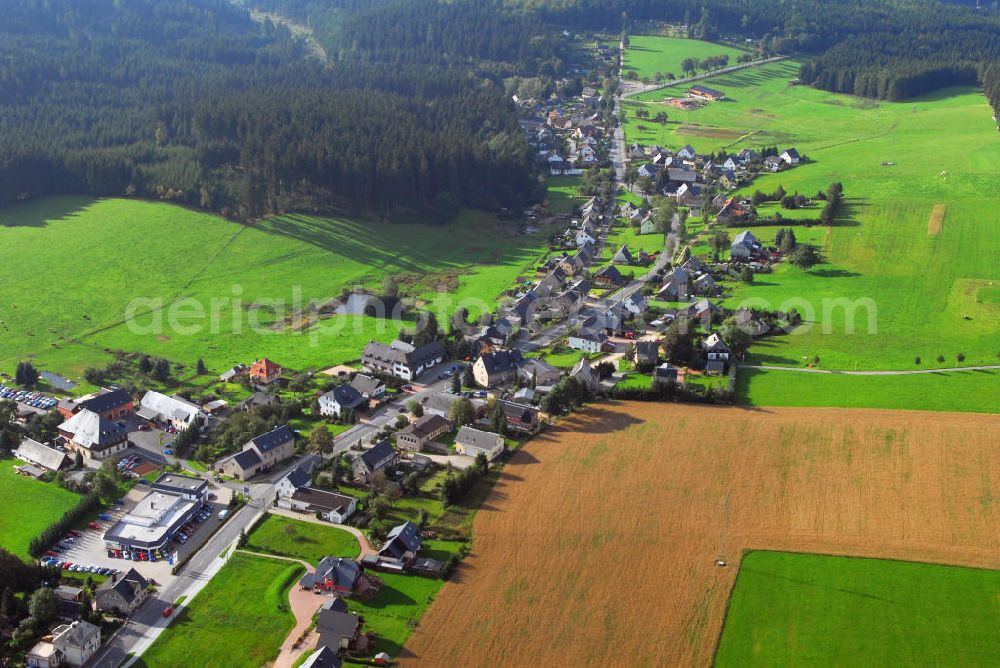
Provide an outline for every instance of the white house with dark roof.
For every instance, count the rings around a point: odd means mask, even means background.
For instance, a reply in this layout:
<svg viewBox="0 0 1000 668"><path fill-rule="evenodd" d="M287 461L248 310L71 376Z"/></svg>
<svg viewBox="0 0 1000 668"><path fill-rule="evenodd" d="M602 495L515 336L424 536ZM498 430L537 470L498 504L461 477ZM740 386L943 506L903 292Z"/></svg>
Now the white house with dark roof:
<svg viewBox="0 0 1000 668"><path fill-rule="evenodd" d="M58 426L59 433L66 441L68 449L80 452L83 456L96 460L102 460L123 451L128 447L127 430L118 423L108 420L89 410L83 409Z"/></svg>
<svg viewBox="0 0 1000 668"><path fill-rule="evenodd" d="M444 361L445 351L441 343L433 342L417 347L397 339L388 345L372 341L367 344L362 355L362 367L369 373L393 376L410 382L425 371Z"/></svg>
<svg viewBox="0 0 1000 668"><path fill-rule="evenodd" d="M390 530L382 547L379 551L379 559L407 563L415 559L421 550L422 544L419 528L411 522L407 521Z"/></svg>
<svg viewBox="0 0 1000 668"><path fill-rule="evenodd" d="M320 396L318 400L320 414L327 417L338 416L346 412L352 411L367 407L368 401L353 385L346 384L337 386Z"/></svg>
<svg viewBox="0 0 1000 668"><path fill-rule="evenodd" d="M386 388L385 384L377 378L359 373L355 377L350 384L357 391L366 399L370 400L374 399L379 401L384 396Z"/></svg>
<svg viewBox="0 0 1000 668"><path fill-rule="evenodd" d="M779 156L783 162L789 165L795 165L799 163L801 158L797 150L793 148L789 148L782 152Z"/></svg>
<svg viewBox="0 0 1000 668"><path fill-rule="evenodd" d="M607 335L603 331L584 330L580 330L568 336L567 345L571 348L588 353L600 353L608 339Z"/></svg>
<svg viewBox="0 0 1000 668"><path fill-rule="evenodd" d="M216 471L233 477L239 480L247 480L269 469L275 464L293 456L295 452L294 445L294 434L288 426L280 426L266 433L253 438L245 445L241 451L218 460L212 468Z"/></svg>
<svg viewBox="0 0 1000 668"><path fill-rule="evenodd" d="M170 396L154 391L147 391L140 402L139 416L152 421L157 421L170 424L178 430L183 430L189 428L198 420L204 420L208 417L199 406L176 395Z"/></svg>
<svg viewBox="0 0 1000 668"><path fill-rule="evenodd" d="M742 258L746 259L755 255L760 250L760 244L756 237L749 230L745 230L736 235L731 244L731 249L730 253L732 258Z"/></svg>
<svg viewBox="0 0 1000 668"><path fill-rule="evenodd" d="M481 453L485 454L488 461L494 461L504 450L504 438L498 434L481 430L468 426L463 426L455 437L455 443L456 453L476 457Z"/></svg>

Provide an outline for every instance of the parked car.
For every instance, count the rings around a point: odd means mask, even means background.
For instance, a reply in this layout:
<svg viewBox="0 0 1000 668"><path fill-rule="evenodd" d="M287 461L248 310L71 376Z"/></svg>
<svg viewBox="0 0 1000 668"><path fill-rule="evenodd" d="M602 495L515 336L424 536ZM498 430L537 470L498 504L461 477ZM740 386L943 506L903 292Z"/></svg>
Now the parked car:
<svg viewBox="0 0 1000 668"><path fill-rule="evenodd" d="M171 606L167 606L163 611L162 615L165 619L166 618L170 617L173 613L173 609Z"/></svg>

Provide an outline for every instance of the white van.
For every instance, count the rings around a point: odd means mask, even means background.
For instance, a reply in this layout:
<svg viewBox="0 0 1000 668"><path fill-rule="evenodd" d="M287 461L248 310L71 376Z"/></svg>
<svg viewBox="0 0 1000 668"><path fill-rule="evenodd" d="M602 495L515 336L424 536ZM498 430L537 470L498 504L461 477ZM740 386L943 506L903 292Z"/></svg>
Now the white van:
<svg viewBox="0 0 1000 668"><path fill-rule="evenodd" d="M223 509L218 513L218 517L220 521L224 521L228 516L229 514L229 510L227 509Z"/></svg>

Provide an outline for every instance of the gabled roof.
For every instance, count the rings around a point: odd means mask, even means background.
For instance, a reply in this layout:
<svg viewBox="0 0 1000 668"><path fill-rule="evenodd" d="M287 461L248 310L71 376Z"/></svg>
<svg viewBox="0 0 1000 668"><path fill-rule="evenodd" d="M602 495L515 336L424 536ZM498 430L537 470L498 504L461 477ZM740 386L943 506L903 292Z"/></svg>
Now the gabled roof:
<svg viewBox="0 0 1000 668"><path fill-rule="evenodd" d="M616 253L615 256L616 259L620 259L630 264L633 260L633 257L631 253L628 249L626 245L622 245Z"/></svg>
<svg viewBox="0 0 1000 668"><path fill-rule="evenodd" d="M732 245L742 244L753 245L758 243L756 237L752 234L750 230L745 230L737 234L733 240Z"/></svg>
<svg viewBox="0 0 1000 668"><path fill-rule="evenodd" d="M294 488L299 489L307 487L311 484L311 479L308 473L300 466L298 466L290 471L285 477Z"/></svg>
<svg viewBox="0 0 1000 668"><path fill-rule="evenodd" d="M656 358L659 353L659 341L638 341L635 343L636 355L640 358Z"/></svg>
<svg viewBox="0 0 1000 668"><path fill-rule="evenodd" d="M147 391L140 402L141 406L171 420L180 420L189 424L197 417L205 417L200 407L178 396L167 396L155 391Z"/></svg>
<svg viewBox="0 0 1000 668"><path fill-rule="evenodd" d="M499 350L481 355L481 359L488 374L508 373L516 369L517 365L522 361L522 356L520 350L514 349L512 350Z"/></svg>
<svg viewBox="0 0 1000 668"><path fill-rule="evenodd" d="M254 445L262 454L268 452L282 445L290 440L294 441L294 433L286 424L256 437L250 440L247 445Z"/></svg>
<svg viewBox="0 0 1000 668"><path fill-rule="evenodd" d="M706 338L703 344L704 349L709 352L729 352L729 349L718 333L713 333L708 337Z"/></svg>
<svg viewBox="0 0 1000 668"><path fill-rule="evenodd" d="M329 399L333 399L335 403L344 408L352 409L363 404L367 401L358 390L353 387L353 385L346 384L337 386L322 396Z"/></svg>
<svg viewBox="0 0 1000 668"><path fill-rule="evenodd" d="M81 409L86 409L99 414L119 408L132 402L131 396L124 389L118 389L107 391L89 399L79 402L78 405Z"/></svg>
<svg viewBox="0 0 1000 668"><path fill-rule="evenodd" d="M568 337L601 344L607 341L607 335L603 332L586 329L582 329Z"/></svg>
<svg viewBox="0 0 1000 668"><path fill-rule="evenodd" d="M418 438L423 438L442 429L451 429L451 423L448 419L436 414L428 414L419 418L400 431L399 434L412 434Z"/></svg>
<svg viewBox="0 0 1000 668"><path fill-rule="evenodd" d="M695 171L681 168L671 168L667 168L668 180L690 183L697 181L697 175Z"/></svg>
<svg viewBox="0 0 1000 668"><path fill-rule="evenodd" d="M791 158L795 159L800 157L796 149L794 148L790 148L783 151L782 155L787 155Z"/></svg>
<svg viewBox="0 0 1000 668"><path fill-rule="evenodd" d="M382 548L379 552L380 555L387 556L398 559L402 558L406 552L416 553L421 546L422 542L419 532L419 528L411 522L408 521L396 526L390 531Z"/></svg>
<svg viewBox="0 0 1000 668"><path fill-rule="evenodd" d="M496 446L498 434L481 430L468 426L463 426L456 435L455 442L466 446L470 446L482 450L491 450Z"/></svg>
<svg viewBox="0 0 1000 668"><path fill-rule="evenodd" d="M532 423L536 421L538 416L538 410L528 405L505 400L501 400L499 403L506 419L528 423Z"/></svg>
<svg viewBox="0 0 1000 668"><path fill-rule="evenodd" d="M340 648L343 639L351 640L357 636L361 623L360 617L356 614L332 609L321 609L317 618L316 629L320 636L320 644Z"/></svg>
<svg viewBox="0 0 1000 668"><path fill-rule="evenodd" d="M59 450L49 447L30 438L25 438L21 443L16 452L17 456L21 459L29 461L54 471L58 470L67 463L67 457L65 453Z"/></svg>
<svg viewBox="0 0 1000 668"><path fill-rule="evenodd" d="M354 560L340 557L326 556L317 565L313 573L308 573L301 578L299 584L305 588L311 588L317 584L328 582L341 589L352 589L363 573L361 566Z"/></svg>
<svg viewBox="0 0 1000 668"><path fill-rule="evenodd" d="M336 652L326 645L321 645L304 663L300 664L300 668L341 668L342 663Z"/></svg>
<svg viewBox="0 0 1000 668"><path fill-rule="evenodd" d="M363 374L358 373L349 385L363 395L372 395L384 384L379 379Z"/></svg>
<svg viewBox="0 0 1000 668"><path fill-rule="evenodd" d="M232 456L232 458L242 469L247 470L261 463L261 459L253 449L247 449L239 452Z"/></svg>
<svg viewBox="0 0 1000 668"><path fill-rule="evenodd" d="M106 420L90 410L83 409L58 427L58 430L73 434L73 442L89 449L98 449L104 446L121 442L127 435L126 429L114 422Z"/></svg>
<svg viewBox="0 0 1000 668"><path fill-rule="evenodd" d="M596 274L594 278L602 278L616 282L620 282L624 279L618 269L615 266L611 265L606 267Z"/></svg>
<svg viewBox="0 0 1000 668"><path fill-rule="evenodd" d="M255 375L262 374L269 376L279 374L282 370L281 366L267 358L263 358L250 366L250 373Z"/></svg>
<svg viewBox="0 0 1000 668"><path fill-rule="evenodd" d="M368 469L373 471L377 469L379 463L394 454L393 448L388 440L381 440L371 448L363 452L358 456Z"/></svg>

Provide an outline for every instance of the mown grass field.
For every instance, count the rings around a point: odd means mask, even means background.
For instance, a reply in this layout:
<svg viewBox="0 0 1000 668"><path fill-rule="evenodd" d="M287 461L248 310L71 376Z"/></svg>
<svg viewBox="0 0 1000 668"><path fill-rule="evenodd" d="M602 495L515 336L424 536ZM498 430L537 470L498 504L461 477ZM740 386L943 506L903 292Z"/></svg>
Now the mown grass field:
<svg viewBox="0 0 1000 668"><path fill-rule="evenodd" d="M547 181L547 201L549 211L554 214L565 213L571 213L574 207L586 201L579 193L579 186L581 178L577 176L548 176Z"/></svg>
<svg viewBox="0 0 1000 668"><path fill-rule="evenodd" d="M663 233L639 234L637 228L627 224L612 228L608 236L602 258L609 261L621 246L625 245L636 258L641 250L649 254L658 254L664 252L664 237Z"/></svg>
<svg viewBox="0 0 1000 668"><path fill-rule="evenodd" d="M19 360L34 357L37 366L77 376L87 366L100 366L110 358L105 349L146 352L190 365L202 356L212 371L265 355L292 369L319 366L358 358L364 343L371 339L391 340L399 331L392 323L359 316L337 316L306 327L285 326L275 317L275 303L283 303L287 312L336 297L342 288L360 286L377 290L386 274L399 278L404 290L451 312L465 300L475 314L478 302L490 309L501 291L542 253L542 238L519 235L516 228L479 212L465 212L449 226L387 223L293 215L278 217L245 227L216 216L163 203L115 199L97 200L75 197L41 199L0 213L0 368L11 370ZM128 304L135 298L161 301L135 303L137 329L125 325ZM192 305L174 308L177 327L170 327L170 306L190 297ZM197 314L217 314L215 326ZM162 318L163 332L155 325Z"/></svg>
<svg viewBox="0 0 1000 668"><path fill-rule="evenodd" d="M731 64L736 64L736 58L745 52L730 46L692 39L658 36L630 36L630 44L626 50L622 74L635 71L639 79L653 76L658 73L665 74L672 71L678 79L684 75L681 66L682 61L688 58L694 58L699 61L712 56L729 55Z"/></svg>
<svg viewBox="0 0 1000 668"><path fill-rule="evenodd" d="M786 61L710 78L705 84L723 90L729 99L689 112L669 109L671 121L664 126L634 119L634 107L645 104L651 111L662 107L657 101L671 94L671 89L644 94L640 102L628 102L627 140L675 146L692 143L699 152L769 145L795 147L813 161L785 172L761 177L746 190L772 191L777 186L811 195L835 180L843 182L848 201L843 216L817 240L826 262L806 272L787 267L735 291L731 305L747 300L779 310L796 306L809 320L796 334L752 350L751 362L799 365L803 356L819 355L827 369L900 369L934 366L952 366L959 352L965 355L967 364L997 364L1000 305L990 296L1000 283L1000 249L994 225L981 214L997 205L993 183L1000 154L992 113L980 90L952 89L901 103L866 100L788 84L797 74L798 63ZM940 233L929 234L929 219L940 204L947 208ZM874 332L868 333L868 308L874 312ZM940 353L948 359L944 365L933 362ZM852 318L844 304L857 306ZM726 136L711 136L715 129L726 131Z"/></svg>
<svg viewBox="0 0 1000 668"><path fill-rule="evenodd" d="M360 547L355 536L348 532L333 526L325 526L314 523L297 520L278 515L269 515L248 535L247 550L301 559L314 565L325 556L334 556L356 558L360 552Z"/></svg>
<svg viewBox="0 0 1000 668"><path fill-rule="evenodd" d="M282 642L294 624L294 617L288 607L288 591L305 570L300 565L278 560L237 553L230 560L186 608L181 611L171 625L143 655L138 665L153 668L191 666L193 661L202 666L261 666L274 659Z"/></svg>
<svg viewBox="0 0 1000 668"><path fill-rule="evenodd" d="M55 484L38 481L18 474L13 469L16 459L0 459L0 506L5 510L0 515L0 546L24 559L29 559L28 549L30 542L65 512L75 506L80 499L78 495Z"/></svg>
<svg viewBox="0 0 1000 668"><path fill-rule="evenodd" d="M1000 429L1000 416L900 411L780 408L757 409L653 403L604 402L592 405L530 441L506 463L497 486L476 517L472 552L442 589L406 646L401 666L495 665L497 656L510 665L623 666L711 666L742 557L747 550L763 549L929 562L1000 569ZM931 638L918 637L936 619L948 624L933 632L954 635L927 657L940 658L951 642L965 645L955 656L959 665L996 665L998 580L985 590L957 582L888 578L884 586L873 569L867 576L821 583L849 591L816 591L828 601L830 622L872 621L873 632L879 624L924 615L910 634L905 626L893 630L899 661L880 661L882 649L868 660L780 661L780 651L805 659L814 631L781 634L781 619L768 619L768 609L750 616L749 623L774 631L763 665L909 665ZM768 589L811 595L804 584L775 579ZM962 613L967 604L969 617L983 613L958 632L947 611ZM859 601L859 619L849 619L853 599L850 590L881 597ZM970 661L977 651L988 651L989 662ZM939 602L942 610L921 609ZM715 566L722 555L729 567Z"/></svg>
<svg viewBox="0 0 1000 668"><path fill-rule="evenodd" d="M953 567L922 563L760 551L754 551L743 557L716 657L716 666L932 665L937 666L987 666L1000 664L1000 636L995 631L1000 625L1000 571Z"/></svg>
<svg viewBox="0 0 1000 668"><path fill-rule="evenodd" d="M862 376L752 369L740 369L737 375L736 390L736 402L751 406L862 407L893 409L1000 413L1000 370L961 371L895 376Z"/></svg>

